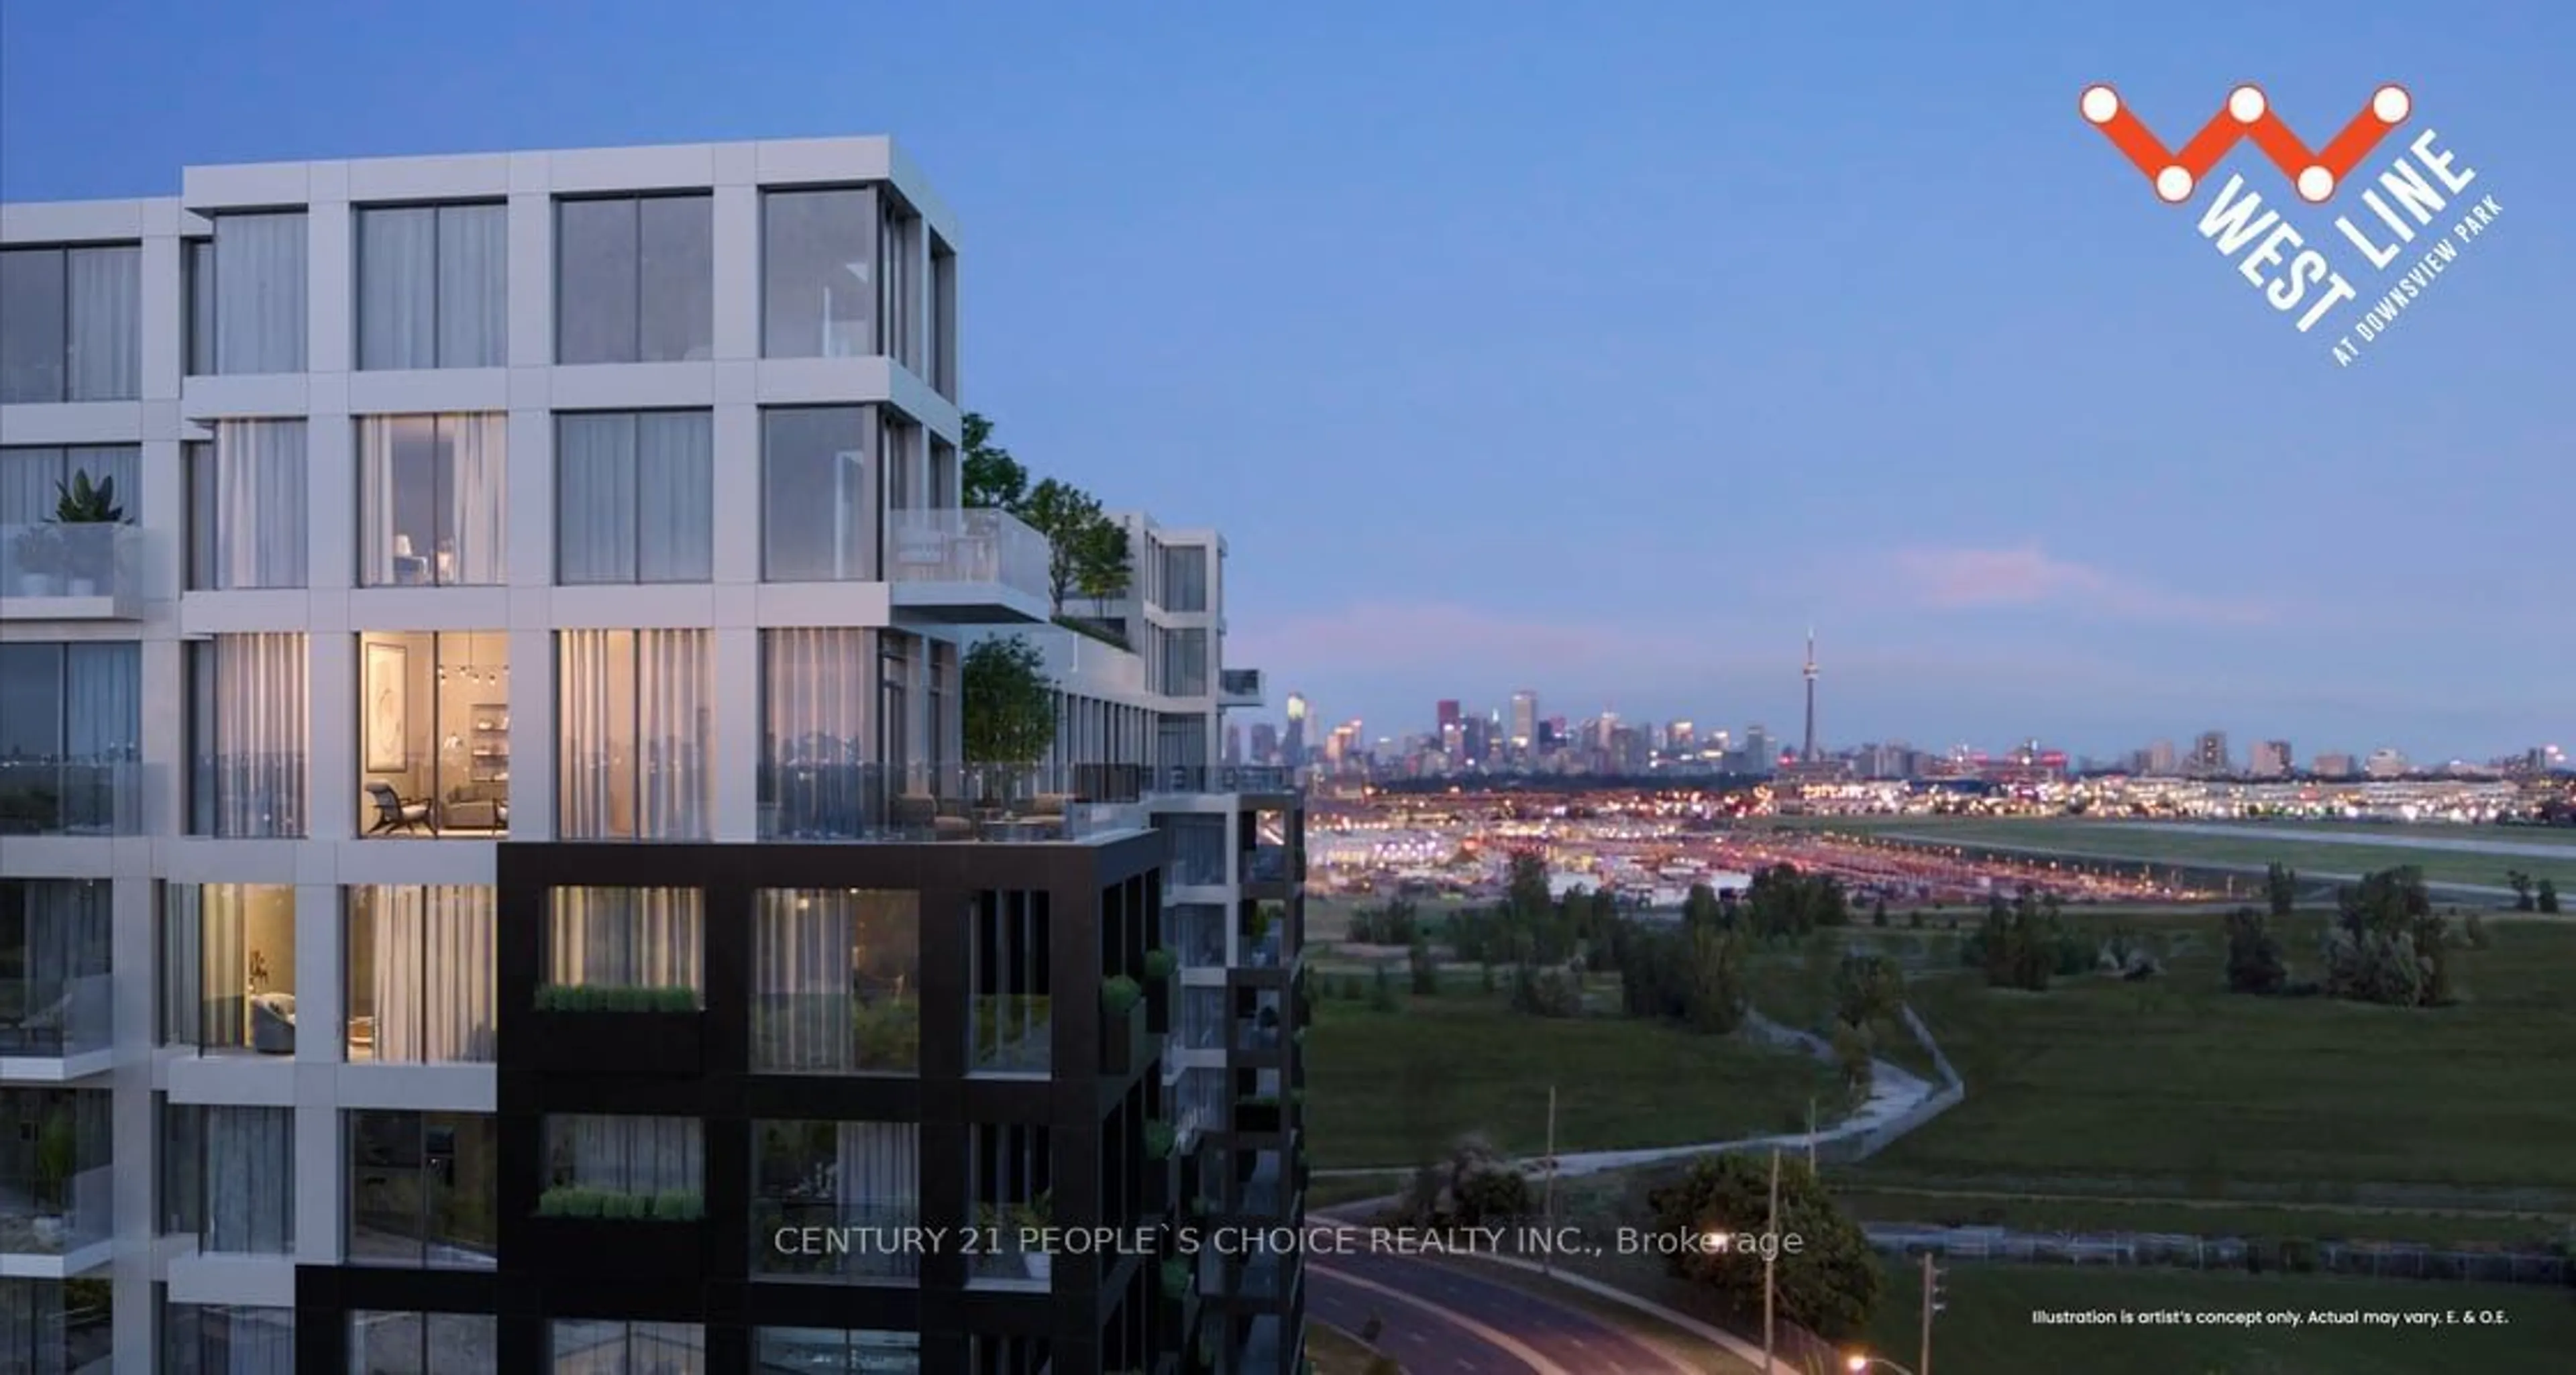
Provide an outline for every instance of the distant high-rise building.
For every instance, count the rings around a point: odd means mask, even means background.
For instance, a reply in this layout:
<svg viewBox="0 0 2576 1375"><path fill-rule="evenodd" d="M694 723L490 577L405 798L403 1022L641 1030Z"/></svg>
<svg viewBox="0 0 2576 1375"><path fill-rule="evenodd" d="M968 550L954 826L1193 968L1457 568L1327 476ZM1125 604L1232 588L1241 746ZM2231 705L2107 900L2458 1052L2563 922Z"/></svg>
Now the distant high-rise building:
<svg viewBox="0 0 2576 1375"><path fill-rule="evenodd" d="M1697 746L1694 722L1687 720L1676 720L1669 725L1669 743L1672 750L1677 753L1685 753L1693 750Z"/></svg>
<svg viewBox="0 0 2576 1375"><path fill-rule="evenodd" d="M2395 778L2404 776L2411 771L2411 766L2406 756L2399 750L2392 747L2382 747L2371 752L2363 767L2363 771L2371 778Z"/></svg>
<svg viewBox="0 0 2576 1375"><path fill-rule="evenodd" d="M1759 724L1748 725L1746 732L1744 752L1747 768L1756 773L1768 773L1777 767L1778 757L1766 727Z"/></svg>
<svg viewBox="0 0 2576 1375"><path fill-rule="evenodd" d="M1284 765L1293 768L1303 767L1306 762L1307 741L1310 706L1307 698L1301 692L1291 691L1285 699L1286 726L1281 746Z"/></svg>
<svg viewBox="0 0 2576 1375"><path fill-rule="evenodd" d="M2294 756L2290 742L2279 740L2257 741L2250 749L2247 773L2251 776L2259 778L2274 778L2285 777L2292 771Z"/></svg>
<svg viewBox="0 0 2576 1375"><path fill-rule="evenodd" d="M1818 670L1815 655L1815 637L1811 628L1807 638L1806 657L1803 672L1805 687L1805 715L1803 744L1800 756L1801 762L1814 763L1819 759L1817 732L1816 701Z"/></svg>
<svg viewBox="0 0 2576 1375"><path fill-rule="evenodd" d="M2191 762L2192 772L2205 776L2223 776L2231 771L2231 758L2226 731L2213 730L2202 733L2196 741Z"/></svg>
<svg viewBox="0 0 2576 1375"><path fill-rule="evenodd" d="M1444 736L1460 724L1462 717L1461 702L1455 699L1447 699L1437 702L1435 708L1436 728Z"/></svg>
<svg viewBox="0 0 2576 1375"><path fill-rule="evenodd" d="M2172 741L2159 739L2151 743L2143 753L2142 772L2152 776L2170 776L2179 771L2179 754Z"/></svg>
<svg viewBox="0 0 2576 1375"><path fill-rule="evenodd" d="M1270 722L1255 722L1251 728L1249 745L1252 756L1250 762L1263 765L1274 765L1279 763L1280 742L1278 728Z"/></svg>
<svg viewBox="0 0 2576 1375"><path fill-rule="evenodd" d="M2340 752L2319 753L2312 762L2311 772L2317 777L2327 779L2342 779L2352 777L2356 772L2354 757L2350 753Z"/></svg>
<svg viewBox="0 0 2576 1375"><path fill-rule="evenodd" d="M1244 741L1243 729L1239 723L1228 722L1223 729L1221 762L1230 765L1245 763L1242 753Z"/></svg>
<svg viewBox="0 0 2576 1375"><path fill-rule="evenodd" d="M1515 750L1526 752L1534 748L1538 741L1537 695L1533 690L1523 689L1513 693L1511 698L1510 743Z"/></svg>

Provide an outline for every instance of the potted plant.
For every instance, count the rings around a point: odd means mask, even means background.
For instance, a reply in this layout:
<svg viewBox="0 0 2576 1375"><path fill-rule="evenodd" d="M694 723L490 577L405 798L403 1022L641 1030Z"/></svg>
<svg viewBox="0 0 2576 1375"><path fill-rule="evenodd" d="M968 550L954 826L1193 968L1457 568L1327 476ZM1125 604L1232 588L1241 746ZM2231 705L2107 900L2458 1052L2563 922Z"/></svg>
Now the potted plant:
<svg viewBox="0 0 2576 1375"><path fill-rule="evenodd" d="M94 482L86 471L76 472L68 482L57 483L58 503L52 523L60 527L122 524L126 515L116 501L113 477L101 477ZM61 548L57 561L68 581L69 596L96 596L99 585L113 576L114 545L74 535Z"/></svg>
<svg viewBox="0 0 2576 1375"><path fill-rule="evenodd" d="M76 1161L76 1133L70 1108L58 1104L50 1110L43 1124L37 1144L37 1165L40 1185L39 1214L32 1223L40 1244L59 1249L68 1236L69 1188Z"/></svg>

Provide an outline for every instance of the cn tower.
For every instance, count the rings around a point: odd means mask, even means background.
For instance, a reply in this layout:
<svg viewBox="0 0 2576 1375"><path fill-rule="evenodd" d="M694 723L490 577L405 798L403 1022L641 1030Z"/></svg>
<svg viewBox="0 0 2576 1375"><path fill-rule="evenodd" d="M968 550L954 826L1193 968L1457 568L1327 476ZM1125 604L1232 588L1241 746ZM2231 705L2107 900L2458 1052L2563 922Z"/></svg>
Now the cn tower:
<svg viewBox="0 0 2576 1375"><path fill-rule="evenodd" d="M1805 682L1805 718L1802 762L1812 764L1820 759L1817 740L1816 697L1818 670L1815 654L1815 638L1812 627L1807 637L1806 654L1803 674Z"/></svg>

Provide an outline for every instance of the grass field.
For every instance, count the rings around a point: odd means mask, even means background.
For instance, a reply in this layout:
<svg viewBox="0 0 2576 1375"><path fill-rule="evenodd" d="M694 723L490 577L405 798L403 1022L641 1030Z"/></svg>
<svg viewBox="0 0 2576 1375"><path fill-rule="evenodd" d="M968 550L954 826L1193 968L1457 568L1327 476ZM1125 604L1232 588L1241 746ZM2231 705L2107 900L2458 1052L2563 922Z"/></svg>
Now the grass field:
<svg viewBox="0 0 2576 1375"><path fill-rule="evenodd" d="M1315 1375L1368 1375L1370 1365L1377 1353L1351 1336L1320 1322L1313 1322L1306 1327L1306 1353Z"/></svg>
<svg viewBox="0 0 2576 1375"><path fill-rule="evenodd" d="M2433 882L2503 887L2510 869L2553 878L2562 890L2576 889L2576 832L2538 828L2337 826L2322 822L2232 825L2222 834L2174 827L2055 818L1872 817L1815 822L1806 827L1913 840L2023 849L2038 853L2187 865L2232 866L2259 869L2275 861L2317 874L2357 874L2406 865L2420 867ZM2414 840L2548 846L2566 857L2474 853L2405 844ZM2301 838L2299 831L2349 834L2362 841L2385 836L2387 843L2337 843Z"/></svg>
<svg viewBox="0 0 2576 1375"><path fill-rule="evenodd" d="M2268 1206L2185 1199L2044 1196L2024 1197L1985 1192L1855 1190L1836 1190L1837 1201L1847 1214L1861 1220L1956 1226L1995 1226L2030 1232L2116 1232L2403 1242L2467 1248L2493 1246L2537 1250L2576 1237L2576 1219L2543 1215L2499 1215L2429 1211L2357 1212L2328 1205Z"/></svg>
<svg viewBox="0 0 2576 1375"><path fill-rule="evenodd" d="M2216 917L2094 917L2070 912L2077 929L2198 934L2152 981L2062 980L2046 994L1990 989L1975 975L1919 978L1908 994L1970 1087L1966 1102L1855 1170L1875 1182L2015 1192L2196 1197L2345 1204L2403 1203L2576 1212L2576 983L2576 929L2533 923L2490 923L2488 949L2451 952L2458 1006L2409 1011L2319 999L2252 998L2222 991L2223 940ZM2294 978L2313 975L2319 916L2281 924ZM1800 997L1800 982L1786 971L1756 998L1765 1008Z"/></svg>
<svg viewBox="0 0 2576 1375"><path fill-rule="evenodd" d="M1944 1310L1936 1317L1933 1354L1939 1370L1962 1375L1996 1372L2080 1372L2095 1375L2420 1375L2426 1372L2563 1372L2576 1345L2576 1295L2554 1289L2069 1267L2027 1267L1958 1264L1944 1274ZM2498 1312L2507 1320L2503 1326L2369 1327L2040 1326L2030 1318L2037 1311L2230 1312ZM1875 1348L1912 1367L1919 1352L1919 1276L1899 1265L1872 1328Z"/></svg>
<svg viewBox="0 0 2576 1375"><path fill-rule="evenodd" d="M1455 985L1439 996L1403 999L1401 1012L1375 1012L1366 1001L1321 997L1306 1048L1308 1142L1317 1168L1415 1164L1468 1132L1480 1132L1510 1154L1537 1154L1545 1149L1549 1088L1558 1093L1558 1150L1573 1151L1685 1144L1773 1132L1803 1123L1811 1095L1831 1099L1838 1091L1829 1065L1734 1038L1696 1035L1673 1027L1610 1017L1542 1020L1512 1014L1500 997Z"/></svg>

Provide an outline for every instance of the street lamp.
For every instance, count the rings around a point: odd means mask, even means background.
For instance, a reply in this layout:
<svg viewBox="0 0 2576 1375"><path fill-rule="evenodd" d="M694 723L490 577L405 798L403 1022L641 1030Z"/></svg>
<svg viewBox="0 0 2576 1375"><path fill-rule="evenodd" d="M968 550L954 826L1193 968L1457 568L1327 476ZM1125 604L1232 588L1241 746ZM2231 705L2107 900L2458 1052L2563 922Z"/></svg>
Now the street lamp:
<svg viewBox="0 0 2576 1375"><path fill-rule="evenodd" d="M1900 1375L1914 1375L1907 1368L1892 1360L1859 1353L1848 1356L1845 1368L1854 1375L1864 1375L1875 1367L1883 1367Z"/></svg>

